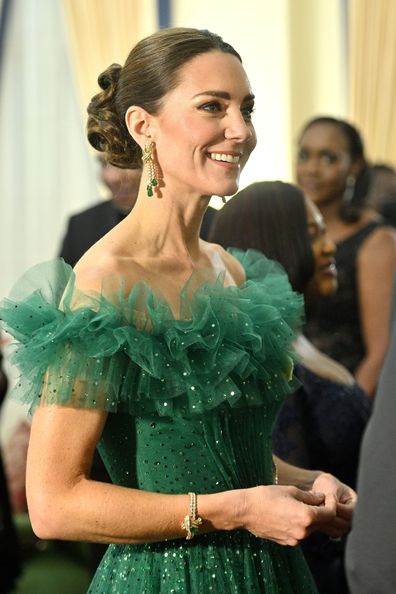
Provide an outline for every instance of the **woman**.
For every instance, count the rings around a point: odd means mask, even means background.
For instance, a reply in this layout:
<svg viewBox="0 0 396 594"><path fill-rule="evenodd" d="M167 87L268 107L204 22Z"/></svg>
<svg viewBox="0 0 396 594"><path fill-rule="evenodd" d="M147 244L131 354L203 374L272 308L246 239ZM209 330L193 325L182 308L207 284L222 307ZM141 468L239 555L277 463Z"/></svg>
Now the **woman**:
<svg viewBox="0 0 396 594"><path fill-rule="evenodd" d="M393 278L396 267L396 247L394 230L385 226L377 213L364 204L369 181L369 172L365 159L362 141L358 131L349 123L329 117L319 117L308 122L300 135L297 162L297 181L304 192L320 208L330 235L337 245L336 259L339 276L339 288L336 294L320 299L313 310L308 309L307 316L306 334L318 348L346 366L369 395L374 395L388 342L388 327Z"/></svg>
<svg viewBox="0 0 396 594"><path fill-rule="evenodd" d="M88 138L115 166L134 167L143 160L143 182L132 212L82 257L73 272L60 262L43 268L48 279L53 272L59 275L56 287L45 287L17 302L7 301L1 314L23 344L16 356L22 369L21 388L41 398L33 419L28 461L27 488L31 520L36 533L45 538L79 539L111 543L96 574L89 593L252 592L312 592L315 588L298 549L283 545L296 545L307 533L320 528L336 538L348 531L356 494L328 473L301 470L278 461L279 486L274 486L270 428L282 395L289 390L291 328L299 319L299 302L269 262L266 282L247 282L243 265L226 252L199 239L200 223L211 194L228 195L236 193L239 175L256 143L251 116L254 98L238 53L219 37L207 31L179 28L160 31L137 44L122 68L114 64L98 78L102 90L89 105ZM93 451L97 442L114 483L105 485L89 479Z"/></svg>
<svg viewBox="0 0 396 594"><path fill-rule="evenodd" d="M274 434L274 451L281 459L305 468L321 468L334 474L350 485L355 485L361 439L369 416L369 399L354 381L348 370L316 349L301 332L293 343L301 363L296 365L295 372L301 383L299 389L285 400L277 419ZM306 302L312 306L318 297L332 295L337 290L337 275L334 261L335 245L328 235L320 212L310 200L305 198L300 189L295 186L280 181L255 183L238 193L219 211L212 228L211 239L220 243L224 247L233 246L243 250L254 248L280 263L284 267L295 290L303 293ZM313 534L301 545L321 593L340 594L348 592L343 563L344 543L330 541L322 534Z"/></svg>

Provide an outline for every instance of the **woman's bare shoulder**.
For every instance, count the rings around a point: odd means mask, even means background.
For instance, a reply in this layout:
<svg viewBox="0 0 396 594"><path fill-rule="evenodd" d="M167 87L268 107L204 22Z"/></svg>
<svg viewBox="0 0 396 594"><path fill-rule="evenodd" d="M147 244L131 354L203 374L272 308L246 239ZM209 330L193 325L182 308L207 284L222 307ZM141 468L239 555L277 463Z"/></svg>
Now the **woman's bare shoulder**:
<svg viewBox="0 0 396 594"><path fill-rule="evenodd" d="M246 278L245 270L239 261L221 246L217 244L201 241L208 256L212 261L215 259L220 259L221 263L236 285L239 286L245 282Z"/></svg>
<svg viewBox="0 0 396 594"><path fill-rule="evenodd" d="M117 285L121 280L124 285L130 287L140 281L139 267L133 258L128 258L128 262L126 266L126 259L113 251L99 248L90 250L79 260L74 269L76 281L76 287L82 291L101 291L103 287L104 281L110 288L112 278Z"/></svg>
<svg viewBox="0 0 396 594"><path fill-rule="evenodd" d="M364 262L365 260L373 258L382 257L386 254L396 254L396 230L388 226L381 226L374 230L363 243L359 251L359 259Z"/></svg>

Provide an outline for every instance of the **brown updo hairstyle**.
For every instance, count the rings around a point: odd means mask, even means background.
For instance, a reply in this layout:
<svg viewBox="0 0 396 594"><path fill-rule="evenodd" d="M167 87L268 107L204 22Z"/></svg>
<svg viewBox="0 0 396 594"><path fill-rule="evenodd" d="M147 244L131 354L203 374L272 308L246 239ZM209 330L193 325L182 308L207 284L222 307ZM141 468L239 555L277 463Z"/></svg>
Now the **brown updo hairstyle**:
<svg viewBox="0 0 396 594"><path fill-rule="evenodd" d="M163 29L140 41L131 51L123 67L118 64L112 64L99 76L98 81L102 91L93 97L87 109L88 113L87 132L89 142L96 149L104 153L105 160L115 166L123 168L141 168L141 149L128 132L124 117L129 107L133 105L140 106L153 116L159 112L162 98L178 85L178 73L185 63L197 56L216 49L234 55L242 63L241 57L232 46L223 41L221 37L209 31L190 28L169 28Z"/></svg>

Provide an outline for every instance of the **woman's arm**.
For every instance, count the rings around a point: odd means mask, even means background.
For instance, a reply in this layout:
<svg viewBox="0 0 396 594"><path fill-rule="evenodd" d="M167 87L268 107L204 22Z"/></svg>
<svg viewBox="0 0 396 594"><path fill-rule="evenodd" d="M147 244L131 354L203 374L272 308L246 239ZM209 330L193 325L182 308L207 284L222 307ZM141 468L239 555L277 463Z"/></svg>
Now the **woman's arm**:
<svg viewBox="0 0 396 594"><path fill-rule="evenodd" d="M142 543L184 537L187 533L180 527L189 507L188 494L172 495L153 493L92 481L89 476L91 462L95 445L101 434L106 418L106 413L95 410L53 406L40 406L34 415L29 448L27 474L27 493L29 509L33 529L39 537L117 543ZM204 520L201 531L245 529L263 538L267 538L283 544L293 545L313 530L331 520L336 513L331 501L323 506L324 496L299 490L295 487L260 486L251 488L204 495L198 494L198 513Z"/></svg>
<svg viewBox="0 0 396 594"><path fill-rule="evenodd" d="M274 455L273 457L276 465L279 485L292 485L306 491L311 490L316 478L323 472L319 470L310 470L298 467L297 467L282 460Z"/></svg>
<svg viewBox="0 0 396 594"><path fill-rule="evenodd" d="M94 449L103 429L107 414L97 410L77 409L53 406L41 406L35 413L32 424L27 467L27 492L29 511L33 528L39 537L106 542L147 542L185 536L181 523L189 508L188 495L162 495L90 480L89 475ZM208 512L215 525L219 524L223 529L233 528L231 513L229 518L222 513L223 497L219 496L219 507L208 505Z"/></svg>
<svg viewBox="0 0 396 594"><path fill-rule="evenodd" d="M355 375L356 380L370 396L374 395L381 369L388 345L390 308L396 263L396 241L395 234L390 228L380 228L371 235L364 243L358 254L357 263L357 277L362 337L365 343L366 355L356 370Z"/></svg>

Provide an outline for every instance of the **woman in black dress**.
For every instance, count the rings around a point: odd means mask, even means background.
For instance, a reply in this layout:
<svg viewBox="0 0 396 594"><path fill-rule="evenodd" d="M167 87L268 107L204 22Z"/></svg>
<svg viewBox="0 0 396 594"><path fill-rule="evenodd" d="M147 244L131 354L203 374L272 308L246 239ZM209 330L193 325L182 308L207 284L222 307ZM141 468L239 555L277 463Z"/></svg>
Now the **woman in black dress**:
<svg viewBox="0 0 396 594"><path fill-rule="evenodd" d="M315 203L322 213L330 235L337 247L336 258L339 284L338 291L333 295L325 296L316 301L314 307L307 310L306 334L318 348L346 366L369 395L374 395L388 343L388 328L393 278L396 268L396 244L394 230L384 224L383 220L373 209L366 206L366 196L369 184L369 169L366 163L362 139L355 127L345 121L327 117L318 117L306 124L299 138L297 164L297 180L306 195Z"/></svg>

